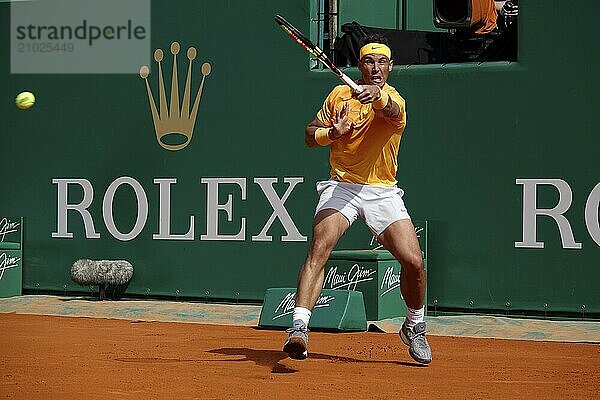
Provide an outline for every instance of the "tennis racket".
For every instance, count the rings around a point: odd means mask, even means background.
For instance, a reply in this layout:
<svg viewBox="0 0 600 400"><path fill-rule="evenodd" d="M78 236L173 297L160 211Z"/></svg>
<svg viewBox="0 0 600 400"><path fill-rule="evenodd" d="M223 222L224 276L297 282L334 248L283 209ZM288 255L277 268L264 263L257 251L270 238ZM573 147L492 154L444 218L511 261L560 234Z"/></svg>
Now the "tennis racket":
<svg viewBox="0 0 600 400"><path fill-rule="evenodd" d="M356 92L360 93L365 89L356 83L349 77L336 67L323 51L305 36L296 28L284 18L280 15L276 15L275 20L280 27L303 48L313 55L335 74L347 85Z"/></svg>

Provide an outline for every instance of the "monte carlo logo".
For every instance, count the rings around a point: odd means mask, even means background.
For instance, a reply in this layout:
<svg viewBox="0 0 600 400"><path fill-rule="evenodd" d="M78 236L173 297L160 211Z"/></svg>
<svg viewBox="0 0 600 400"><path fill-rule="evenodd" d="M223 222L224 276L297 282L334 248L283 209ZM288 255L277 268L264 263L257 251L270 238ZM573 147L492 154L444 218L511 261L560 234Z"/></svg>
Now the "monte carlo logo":
<svg viewBox="0 0 600 400"><path fill-rule="evenodd" d="M173 56L171 90L168 109L162 67L162 61L164 57L162 49L157 49L154 53L154 58L158 65L159 108L155 103L148 79L150 69L145 65L141 67L139 73L145 82L157 141L165 149L175 151L185 148L191 142L200 101L206 77L211 73L211 66L207 61L201 65L202 80L193 102L192 108L190 113L192 65L197 55L195 47L189 47L186 53L188 64L183 100L181 107L179 101L179 91L177 57L180 51L180 46L178 42L173 42L170 47L170 51Z"/></svg>

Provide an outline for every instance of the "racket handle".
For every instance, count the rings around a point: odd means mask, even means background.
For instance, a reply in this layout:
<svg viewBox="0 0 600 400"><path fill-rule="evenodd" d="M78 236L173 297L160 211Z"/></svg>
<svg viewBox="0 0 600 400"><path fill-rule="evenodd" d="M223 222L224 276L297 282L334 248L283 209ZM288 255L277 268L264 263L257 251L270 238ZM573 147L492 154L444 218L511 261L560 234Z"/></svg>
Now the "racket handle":
<svg viewBox="0 0 600 400"><path fill-rule="evenodd" d="M357 93L361 93L365 89L360 85L359 85L346 75L342 73L340 77L344 83L345 83Z"/></svg>

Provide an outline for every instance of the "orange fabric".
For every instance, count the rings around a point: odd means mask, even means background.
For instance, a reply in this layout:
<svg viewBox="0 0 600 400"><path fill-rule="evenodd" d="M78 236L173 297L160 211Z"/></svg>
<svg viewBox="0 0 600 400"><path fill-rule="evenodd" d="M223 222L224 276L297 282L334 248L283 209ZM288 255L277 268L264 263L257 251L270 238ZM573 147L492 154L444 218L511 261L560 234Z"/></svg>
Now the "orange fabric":
<svg viewBox="0 0 600 400"><path fill-rule="evenodd" d="M496 28L497 14L494 3L494 0L472 0L472 7L471 26L476 34L485 34L491 32Z"/></svg>
<svg viewBox="0 0 600 400"><path fill-rule="evenodd" d="M371 104L362 104L352 97L351 89L345 85L336 86L326 99L321 109L317 114L317 118L324 126L331 127L336 110L340 112L345 102L349 105L349 117L355 124L354 132L337 140L330 144L330 154L331 178L340 182L386 186L392 186L396 184L397 160L400 141L406 122L405 101L393 87L386 84L382 89L395 102L400 106L400 115L396 118L375 117L375 112Z"/></svg>

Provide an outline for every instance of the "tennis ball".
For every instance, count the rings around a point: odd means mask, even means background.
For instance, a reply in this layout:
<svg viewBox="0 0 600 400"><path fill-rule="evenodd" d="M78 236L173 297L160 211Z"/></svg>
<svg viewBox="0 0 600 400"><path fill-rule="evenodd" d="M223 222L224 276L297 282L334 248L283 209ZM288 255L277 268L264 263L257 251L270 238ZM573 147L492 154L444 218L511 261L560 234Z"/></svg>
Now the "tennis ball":
<svg viewBox="0 0 600 400"><path fill-rule="evenodd" d="M34 105L35 101L35 97L33 93L29 92L25 91L27 92L22 92L17 95L15 102L18 108L21 109L28 109Z"/></svg>

